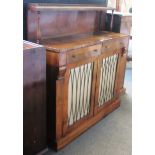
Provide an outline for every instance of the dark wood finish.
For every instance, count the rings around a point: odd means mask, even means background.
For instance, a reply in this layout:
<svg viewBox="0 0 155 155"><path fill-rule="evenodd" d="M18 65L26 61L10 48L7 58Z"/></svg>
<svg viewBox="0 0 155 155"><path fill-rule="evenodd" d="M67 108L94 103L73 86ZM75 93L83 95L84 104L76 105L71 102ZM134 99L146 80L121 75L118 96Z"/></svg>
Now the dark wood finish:
<svg viewBox="0 0 155 155"><path fill-rule="evenodd" d="M87 5L63 5L43 4L31 3L33 4L29 4L28 11L28 16L27 20L28 26L28 40L39 43L42 40L49 38L53 38L67 36L71 35L71 36L79 34L90 33L98 32L104 28L105 28L105 25L101 25L101 21L105 23L105 17L104 19L100 20L103 13L104 17L106 16L105 15L106 10L114 10L114 8L109 7L105 7L101 5L91 5L93 6Z"/></svg>
<svg viewBox="0 0 155 155"><path fill-rule="evenodd" d="M37 40L39 40L51 37L51 36L55 38L56 37L61 37L67 35L73 35L81 33L90 33L98 30L98 25L96 21L99 17L99 12L92 12L88 11L84 13L81 11L69 11L51 12L42 12L39 14L34 14L30 9L28 12L28 22L28 40L30 40L35 42L37 41L34 39L38 38ZM37 28L40 24L40 28L37 32ZM34 19L30 16L32 16L36 19ZM38 16L40 16L39 20L38 17ZM65 28L64 26L65 24Z"/></svg>
<svg viewBox="0 0 155 155"><path fill-rule="evenodd" d="M23 10L23 34L24 40L27 40L27 19L26 21L27 17L27 5L30 3L51 3L55 4L53 3L60 4L58 3L63 4L87 4L91 5L89 4L101 5L105 7L107 6L107 4L108 0L23 0L23 4L24 2L23 7L24 7Z"/></svg>
<svg viewBox="0 0 155 155"><path fill-rule="evenodd" d="M79 10L73 7L72 10L68 10L61 7L56 11L51 7L43 9L43 5L39 10L39 15L37 12L37 8L29 10L29 11L33 12L33 21L31 16L29 16L29 39L38 40L37 32L41 31L40 43L45 46L46 50L47 76L47 86L48 126L48 144L56 150L58 150L62 148L93 125L115 109L120 106L120 90L124 69L124 60L126 56L125 50L128 46L129 35L111 32L102 31L105 26L105 12L93 8L93 10ZM117 54L117 66L114 81L113 92L114 90L114 97L99 107L98 102L99 90L100 84L99 80L101 72L101 61L116 54ZM78 108L81 102L82 104L83 112L88 103L89 109L86 114L70 123L68 118L72 116L69 112L70 106L75 106L75 112L72 108L74 114L81 110ZM87 77L87 81L91 80L90 84L87 83L87 91L81 82L82 80L86 83L85 79L81 80L75 79L71 82L71 76L78 73L81 75ZM83 92L83 99L76 105L77 99L74 94L78 94L79 86L73 82L80 83L81 87L80 91ZM45 22L40 22L40 26L34 26L32 30L33 23L30 22L38 20L38 14L40 20ZM88 68L91 73L85 72ZM74 99L70 101L71 94ZM90 91L90 95L88 95L85 93ZM46 17L42 14L46 12ZM76 93L72 92L74 88ZM76 17L80 17L78 21ZM59 27L59 31L55 28ZM89 100L88 102L82 100ZM69 88L73 87L73 89Z"/></svg>
<svg viewBox="0 0 155 155"><path fill-rule="evenodd" d="M46 148L47 144L46 129L46 76L46 57L45 48L42 46L32 43L25 41L23 43L23 154L26 155L33 155L41 151Z"/></svg>

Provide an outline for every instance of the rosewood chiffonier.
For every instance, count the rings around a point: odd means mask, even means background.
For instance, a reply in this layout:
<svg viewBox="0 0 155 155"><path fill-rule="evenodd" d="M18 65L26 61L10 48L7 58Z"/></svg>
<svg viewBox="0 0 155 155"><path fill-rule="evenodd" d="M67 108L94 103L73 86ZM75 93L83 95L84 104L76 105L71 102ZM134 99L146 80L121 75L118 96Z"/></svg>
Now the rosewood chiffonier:
<svg viewBox="0 0 155 155"><path fill-rule="evenodd" d="M120 91L122 87L126 59L129 37L129 35L105 31L106 23L106 10L114 10L113 8L95 5L67 5L39 4L35 4L29 4L28 13L28 40L44 45L46 49L46 76L47 80L46 84L47 88L47 104L48 108L47 116L48 144L56 150L60 149L70 142L104 117L115 109L120 106ZM112 25L112 19L111 21L111 27Z"/></svg>

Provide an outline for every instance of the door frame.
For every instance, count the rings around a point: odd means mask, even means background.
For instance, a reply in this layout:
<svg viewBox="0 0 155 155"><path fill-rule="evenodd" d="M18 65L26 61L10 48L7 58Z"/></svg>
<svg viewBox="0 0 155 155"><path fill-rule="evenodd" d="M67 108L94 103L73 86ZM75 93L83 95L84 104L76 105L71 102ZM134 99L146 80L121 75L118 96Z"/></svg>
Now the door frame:
<svg viewBox="0 0 155 155"><path fill-rule="evenodd" d="M120 73L121 57L122 57L121 54L121 49L117 49L114 51L110 51L102 53L98 59L97 64L97 73L98 77L97 75L96 85L95 98L94 111L94 115L95 115L100 112L112 103L117 99L119 98L119 81ZM98 103L99 91L100 81L101 69L102 61L103 59L113 55L116 55L114 54L118 54L118 58L116 72L115 80L114 85L114 97L110 100L106 102L102 105L99 108Z"/></svg>

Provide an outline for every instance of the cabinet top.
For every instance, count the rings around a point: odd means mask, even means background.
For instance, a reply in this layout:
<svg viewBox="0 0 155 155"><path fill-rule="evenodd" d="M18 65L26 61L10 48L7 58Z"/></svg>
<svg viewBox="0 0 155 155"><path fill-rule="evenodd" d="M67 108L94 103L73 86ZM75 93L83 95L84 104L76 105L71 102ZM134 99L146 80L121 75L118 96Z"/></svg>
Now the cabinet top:
<svg viewBox="0 0 155 155"><path fill-rule="evenodd" d="M115 10L115 8L111 7L106 7L103 5L98 5L82 4L61 4L45 3L30 3L29 5L29 9L35 11L53 11L51 10L56 11L68 11L77 10L81 11L79 10L84 11L93 10L96 11L94 10L98 11L97 10L101 11L108 10Z"/></svg>
<svg viewBox="0 0 155 155"><path fill-rule="evenodd" d="M92 34L85 34L79 35L67 36L55 38L51 38L47 39L41 41L41 44L44 45L47 50L55 52L64 52L76 49L93 45L104 42L105 41L111 40L113 39L117 39L125 37L129 37L128 35L124 34L117 33L111 32L103 31L98 33Z"/></svg>

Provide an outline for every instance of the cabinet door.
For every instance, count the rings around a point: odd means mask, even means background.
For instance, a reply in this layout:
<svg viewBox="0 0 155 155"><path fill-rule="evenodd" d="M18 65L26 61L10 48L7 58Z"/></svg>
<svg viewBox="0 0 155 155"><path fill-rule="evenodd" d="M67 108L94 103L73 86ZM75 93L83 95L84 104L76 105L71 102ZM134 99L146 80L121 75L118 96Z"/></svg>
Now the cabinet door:
<svg viewBox="0 0 155 155"><path fill-rule="evenodd" d="M67 66L67 72L66 70L64 85L65 85L64 96L65 102L64 100L63 113L63 117L64 121L63 128L63 134L65 134L75 129L87 121L93 114L94 101L95 89L96 74L97 68L97 55L100 51L100 49L95 49L94 47L90 49L86 49L89 53L87 59L82 59L83 56L80 55L80 60L80 61L75 62ZM79 58L75 58L79 56L77 53L77 51L72 53L74 53L74 58L76 61ZM92 57L90 56L93 51L97 54ZM81 52L86 54L87 51L86 51Z"/></svg>
<svg viewBox="0 0 155 155"><path fill-rule="evenodd" d="M121 69L122 50L123 46L122 45L124 44L120 44L120 43L119 39L118 41L108 42L102 47L102 55L98 60L98 66L97 81L96 86L95 105L95 113L96 113L103 109L108 105L112 103L113 101L119 97L120 87L120 79L122 70Z"/></svg>

